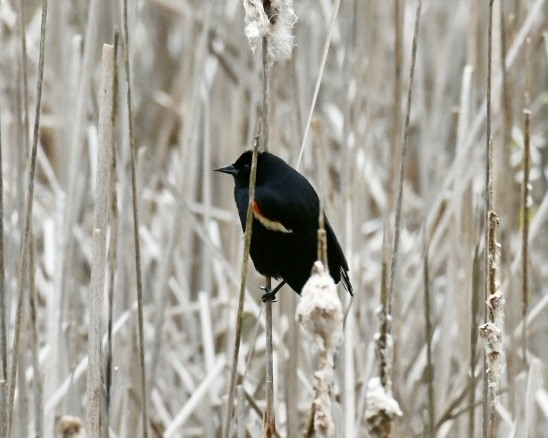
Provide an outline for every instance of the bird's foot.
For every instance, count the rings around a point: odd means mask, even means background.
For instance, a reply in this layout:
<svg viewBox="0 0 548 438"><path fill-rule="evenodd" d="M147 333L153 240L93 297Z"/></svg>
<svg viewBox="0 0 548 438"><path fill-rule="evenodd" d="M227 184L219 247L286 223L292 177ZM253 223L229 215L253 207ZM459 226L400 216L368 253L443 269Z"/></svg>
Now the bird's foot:
<svg viewBox="0 0 548 438"><path fill-rule="evenodd" d="M265 292L262 297L262 301L263 303L270 302L276 302L276 295L277 293L286 282L282 280L272 291L269 287L265 286L259 288Z"/></svg>
<svg viewBox="0 0 548 438"><path fill-rule="evenodd" d="M276 292L272 291L268 288L266 286L262 286L260 289L264 291L264 293L262 296L262 301L263 303L270 302L276 302Z"/></svg>

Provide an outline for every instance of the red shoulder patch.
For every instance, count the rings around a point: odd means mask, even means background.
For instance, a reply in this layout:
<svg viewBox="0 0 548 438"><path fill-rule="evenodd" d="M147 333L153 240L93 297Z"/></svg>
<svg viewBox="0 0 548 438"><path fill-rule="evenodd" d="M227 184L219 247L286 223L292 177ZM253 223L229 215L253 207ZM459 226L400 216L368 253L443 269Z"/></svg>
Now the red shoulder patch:
<svg viewBox="0 0 548 438"><path fill-rule="evenodd" d="M292 230L288 229L281 223L267 218L262 212L256 199L254 199L252 203L252 208L254 217L267 229L272 231L276 231L284 233L292 233Z"/></svg>

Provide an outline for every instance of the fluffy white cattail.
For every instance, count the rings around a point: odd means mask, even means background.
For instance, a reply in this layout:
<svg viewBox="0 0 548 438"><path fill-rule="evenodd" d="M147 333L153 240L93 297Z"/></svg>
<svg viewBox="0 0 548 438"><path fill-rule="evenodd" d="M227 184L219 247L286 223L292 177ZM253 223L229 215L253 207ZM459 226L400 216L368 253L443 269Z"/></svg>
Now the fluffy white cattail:
<svg viewBox="0 0 548 438"><path fill-rule="evenodd" d="M57 427L58 436L64 438L87 438L85 427L83 421L78 417L66 415L59 418L57 422Z"/></svg>
<svg viewBox="0 0 548 438"><path fill-rule="evenodd" d="M268 39L268 54L270 62L288 59L291 55L292 49L294 45L294 36L291 31L297 20L293 7L292 0L243 0L245 12L245 32L253 52L259 42L265 35Z"/></svg>
<svg viewBox="0 0 548 438"><path fill-rule="evenodd" d="M390 430L385 429L391 429L393 423L392 419L403 414L397 402L392 396L383 386L379 377L374 377L369 380L367 389L366 402L366 410L365 415L368 425L368 430L372 436L386 436L390 434Z"/></svg>
<svg viewBox="0 0 548 438"><path fill-rule="evenodd" d="M312 275L303 288L302 293L302 298L299 302L296 313L297 319L303 327L311 336L321 351L326 350L331 353L334 352L342 336L343 324L343 315L341 303L339 299L334 281L320 261L316 261L313 268Z"/></svg>
<svg viewBox="0 0 548 438"><path fill-rule="evenodd" d="M314 430L318 436L332 437L334 430L334 426L331 415L331 384L333 377L333 355L342 337L343 331L343 316L342 307L337 292L335 283L321 262L316 261L310 278L305 285L302 291L302 297L297 308L296 315L297 319L312 338L320 353L320 363L319 370L314 373L314 380L315 398L313 403L314 407Z"/></svg>

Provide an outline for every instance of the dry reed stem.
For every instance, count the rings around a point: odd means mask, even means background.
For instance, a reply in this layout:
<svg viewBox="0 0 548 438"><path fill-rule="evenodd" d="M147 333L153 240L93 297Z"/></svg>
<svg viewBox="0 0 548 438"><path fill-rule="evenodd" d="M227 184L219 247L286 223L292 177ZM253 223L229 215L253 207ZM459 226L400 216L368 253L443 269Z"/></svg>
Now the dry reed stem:
<svg viewBox="0 0 548 438"><path fill-rule="evenodd" d="M234 399L236 387L236 381L239 351L241 342L242 326L246 284L252 231L252 220L253 218L251 204L254 198L255 190L258 149L258 137L256 137L253 150L249 189L249 203L246 216L245 239L241 278L239 296L238 307L236 319L236 327L230 383L227 404L227 415L225 420L224 437L227 438L231 437L231 428L234 409Z"/></svg>
<svg viewBox="0 0 548 438"><path fill-rule="evenodd" d="M44 0L42 7L40 41L38 72L35 117L33 136L33 142L29 164L29 172L26 199L24 228L20 253L18 283L18 288L16 314L15 329L13 340L12 357L9 385L9 394L7 408L7 436L11 436L12 417L17 373L17 369L24 297L24 279L27 272L28 264L28 245L30 234L33 205L34 191L34 181L36 169L36 158L37 154L41 109L42 87L44 71L44 59L48 0Z"/></svg>
<svg viewBox="0 0 548 438"><path fill-rule="evenodd" d="M106 365L105 366L105 411L106 417L105 424L105 430L107 431L110 424L110 415L112 384L112 370L113 358L112 351L113 307L115 283L117 245L118 215L117 203L118 203L116 187L117 179L116 148L114 138L110 141L111 147L111 152L110 187L109 189L111 202L110 209L110 238L108 248L108 270L109 274L108 285L108 305L107 328ZM118 60L119 32L116 28L114 38L114 61L112 105L111 122L113 136L116 131L117 97L118 97Z"/></svg>
<svg viewBox="0 0 548 438"><path fill-rule="evenodd" d="M428 266L428 242L425 242L425 246L423 260L424 282L424 301L425 323L425 329L427 361L426 368L428 411L428 423L427 436L433 436L434 434L435 419L434 398L434 374L432 354L432 339L433 331L431 317L430 281Z"/></svg>
<svg viewBox="0 0 548 438"><path fill-rule="evenodd" d="M36 288L35 273L35 240L31 223L31 229L29 247L29 264L31 268L29 270L29 286L30 290L29 299L30 321L30 329L32 357L33 382L34 392L33 396L34 400L34 414L35 436L39 438L44 437L43 424L43 379L39 359L39 336L37 319L38 297Z"/></svg>
<svg viewBox="0 0 548 438"><path fill-rule="evenodd" d="M381 273L380 298L381 304L378 315L380 322L379 332L374 335L375 343L375 353L378 364L378 377L372 377L367 383L366 408L365 415L369 434L376 437L389 437L393 429L395 417L403 415L397 402L392 396L392 371L394 346L391 331L392 316L389 309L389 305L388 266L388 255L389 251L386 239L386 233L383 231L383 251Z"/></svg>
<svg viewBox="0 0 548 438"><path fill-rule="evenodd" d="M6 295L5 272L4 232L4 199L3 192L4 188L3 180L4 176L3 171L2 142L1 115L0 109L0 405L7 406L7 391L8 393L7 370L8 365L7 358L7 328ZM0 436L8 436L7 425L7 409L0 409Z"/></svg>
<svg viewBox="0 0 548 438"><path fill-rule="evenodd" d="M266 407L263 416L263 436L269 438L276 435L276 429L274 399L273 353L272 336L272 301L269 300L264 303L265 307L265 325L266 347ZM270 106L270 68L268 56L269 39L265 36L262 40L263 87L263 102L262 107L263 111L262 115L263 147L264 151L269 151L269 132L270 128L269 124ZM271 291L271 277L266 276L266 289Z"/></svg>
<svg viewBox="0 0 548 438"><path fill-rule="evenodd" d="M166 429L163 436L167 438L181 435L177 435L178 430L195 410L198 406L198 404L211 388L212 384L215 380L222 372L226 363L226 358L219 358L214 366L206 377L193 393L187 402L175 417Z"/></svg>
<svg viewBox="0 0 548 438"><path fill-rule="evenodd" d="M412 101L414 78L420 19L422 4L422 0L417 0L417 4L414 28L412 47L411 62L409 74L409 84L406 107L406 112L404 126L403 141L400 153L399 161L399 168L395 216L391 266L389 287L388 294L388 306L387 310L390 315L392 312L392 305L399 250L400 228L402 203L403 197L403 190L405 175L407 150L408 148L409 130Z"/></svg>
<svg viewBox="0 0 548 438"><path fill-rule="evenodd" d="M527 363L527 317L529 310L529 274L528 270L529 258L529 188L530 162L530 127L531 111L527 109L524 110L524 136L523 169L522 195L521 200L522 220L521 267L521 302L522 334L521 338L522 346L522 364L525 370Z"/></svg>
<svg viewBox="0 0 548 438"><path fill-rule="evenodd" d="M133 230L135 257L136 284L138 326L140 363L140 367L142 410L142 425L144 438L148 438L148 400L146 386L145 345L143 322L143 299L139 229L138 202L136 175L136 150L133 126L133 120L131 92L131 74L129 58L131 49L129 36L128 25L127 0L123 0L123 20L125 51L125 66L127 93L127 103L130 149L131 181L132 203Z"/></svg>
<svg viewBox="0 0 548 438"><path fill-rule="evenodd" d="M402 89L402 57L403 33L401 19L401 13L400 0L394 0L394 88L392 117L391 156L391 163L390 178L391 184L396 181L397 169L397 145L399 142L401 126L401 111ZM394 193L396 187L390 187L390 193ZM391 205L390 212L395 207ZM392 205L394 201L392 198Z"/></svg>
<svg viewBox="0 0 548 438"><path fill-rule="evenodd" d="M447 191L455 181L459 174L459 170L463 163L467 163L466 157L469 155L482 128L486 114L485 110L486 102L484 101L481 105L467 133L463 146L457 153L455 158L447 171L439 192L440 194L429 210L428 214L427 223L438 223L436 217L443 209ZM506 69L510 69L514 64L523 45L527 36L533 28L546 1L547 0L536 0L531 7L527 16L516 35L512 44L509 50L504 64ZM434 247L438 245L444 231L443 227L436 227L431 238L431 245ZM494 84L494 91L497 93L501 86L502 78L498 77ZM468 183L468 180L460 183ZM445 214L449 210L444 210Z"/></svg>
<svg viewBox="0 0 548 438"><path fill-rule="evenodd" d="M313 121L312 126L317 154L318 166L320 170L319 187L319 209L317 239L317 260L312 269L312 274L302 290L302 297L296 308L296 319L312 338L319 352L319 360L318 367L314 374L314 397L308 418L305 435L310 436L330 437L335 435L335 426L332 416L332 387L334 375L334 356L343 335L343 324L344 320L342 308L333 280L329 274L327 249L327 235L325 229L323 202L325 191L323 182L327 180L325 149L320 123Z"/></svg>
<svg viewBox="0 0 548 438"><path fill-rule="evenodd" d="M492 73L492 48L493 8L494 0L489 0L488 21L487 50L487 72L486 95L486 141L485 164L485 202L484 225L485 229L484 234L484 302L484 322L488 323L488 311L487 302L489 291L488 279L489 265L489 235L488 231L489 223L489 219L492 209L492 199L493 195L492 180L492 144L493 140L491 132L491 113ZM494 411L494 407L490 405L488 382L488 359L486 354L484 354L483 389L483 438L487 438L492 426L490 423L491 415Z"/></svg>
<svg viewBox="0 0 548 438"><path fill-rule="evenodd" d="M487 415L488 427L486 432L484 423L484 432L490 437L496 436L496 413L501 391L501 382L504 365L504 350L502 341L504 312L503 314L504 299L500 289L500 284L498 271L500 262L500 245L496 238L499 226L499 220L497 215L491 210L489 217L487 234L489 239L486 251L488 255L488 265L486 275L486 280L488 296L486 303L487 310L486 321L479 329L481 336L485 338L485 373L489 399L487 404L488 410Z"/></svg>
<svg viewBox="0 0 548 438"><path fill-rule="evenodd" d="M322 57L311 104L307 121L301 145L296 168L298 171L302 158L307 138L316 104L317 99L324 72L326 61L334 30L340 4L340 0L335 0L333 7L331 18L330 25L323 49Z"/></svg>
<svg viewBox="0 0 548 438"><path fill-rule="evenodd" d="M275 417L274 394L273 355L272 328L272 302L268 300L265 304L265 324L266 346L266 378L265 382L266 386L266 407L263 416L263 437L270 438L276 435L276 424ZM267 290L271 290L271 278L267 276L266 283Z"/></svg>
<svg viewBox="0 0 548 438"><path fill-rule="evenodd" d="M473 260L472 264L471 299L470 340L469 384L469 412L468 435L472 437L475 432L475 416L476 394L476 386L477 382L476 375L477 349L477 342L478 338L476 328L480 319L479 310L481 283L481 264L479 250L479 243L475 248Z"/></svg>
<svg viewBox="0 0 548 438"><path fill-rule="evenodd" d="M29 119L28 86L27 50L26 39L26 8L24 0L19 0L19 29L21 46L20 57L23 92L23 130L24 128L23 137L24 154L28 154L29 138Z"/></svg>
<svg viewBox="0 0 548 438"><path fill-rule="evenodd" d="M101 435L103 405L104 401L102 364L102 316L105 276L107 266L106 249L106 242L109 212L111 205L109 201L111 186L111 175L113 130L114 74L115 70L114 47L104 43L102 53L102 78L99 114L99 149L97 155L97 166L93 226L92 255L89 307L89 329L88 352L89 360L87 382L87 430L92 437L97 437Z"/></svg>

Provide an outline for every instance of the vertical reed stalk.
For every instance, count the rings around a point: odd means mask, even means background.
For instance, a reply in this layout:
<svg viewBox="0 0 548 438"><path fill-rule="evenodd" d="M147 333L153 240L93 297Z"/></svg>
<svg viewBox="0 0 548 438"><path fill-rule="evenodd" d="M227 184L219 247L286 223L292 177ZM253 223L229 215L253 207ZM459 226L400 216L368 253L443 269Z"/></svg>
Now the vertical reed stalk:
<svg viewBox="0 0 548 438"><path fill-rule="evenodd" d="M234 399L235 395L238 360L241 341L244 303L249 257L252 232L252 221L253 217L252 210L252 202L254 198L256 179L256 174L258 150L258 138L256 137L253 151L250 177L249 196L249 203L246 216L245 242L238 305L236 321L236 329L230 382L227 405L227 415L225 420L224 435L225 438L231 437L231 433L232 419L234 411Z"/></svg>
<svg viewBox="0 0 548 438"><path fill-rule="evenodd" d="M485 244L484 249L484 322L487 323L488 319L488 310L487 306L488 290L489 252L488 251L489 243L489 235L488 230L489 222L489 218L492 208L492 198L493 194L492 185L492 145L491 122L491 94L492 80L491 76L492 70L492 38L493 16L493 6L494 0L489 0L488 25L487 52L487 74L486 97L486 137L485 170L485 208L484 225L485 229L484 240ZM489 436L491 413L493 408L490 405L487 369L487 355L484 353L483 379L484 377L483 394L483 438L487 438Z"/></svg>
<svg viewBox="0 0 548 438"><path fill-rule="evenodd" d="M7 375L8 362L7 361L7 323L5 279L4 229L3 174L2 141L1 116L1 110L0 113L0 405L7 406L7 392L8 388ZM8 436L7 423L7 409L0 409L0 436Z"/></svg>
<svg viewBox="0 0 548 438"><path fill-rule="evenodd" d="M403 195L403 188L405 176L407 150L408 148L410 117L411 112L416 56L422 4L422 0L418 0L417 3L412 46L411 63L409 74L409 87L408 91L404 127L403 141L400 153L399 171L398 180L394 229L394 236L392 252L390 279L388 294L388 313L392 315L392 305L399 250L399 240L401 224L401 214Z"/></svg>
<svg viewBox="0 0 548 438"><path fill-rule="evenodd" d="M130 55L130 42L128 28L127 0L123 0L123 22L125 46L125 68L127 88L128 124L129 128L131 179L133 230L135 257L136 281L137 304L140 363L142 411L142 425L144 438L148 438L148 400L146 388L146 377L144 335L142 278L139 233L138 203L136 175L136 150L133 127L132 99L131 98L131 74L129 57Z"/></svg>
<svg viewBox="0 0 548 438"><path fill-rule="evenodd" d="M276 433L274 399L273 355L272 334L272 301L268 300L264 303L265 307L266 361L266 407L263 419L263 435L266 437L273 437ZM270 82L270 68L268 56L268 40L266 36L262 40L263 87L263 101L262 105L263 111L262 118L263 150L268 152L269 148ZM272 286L271 277L266 277L266 289L270 291Z"/></svg>
<svg viewBox="0 0 548 438"><path fill-rule="evenodd" d="M10 372L8 404L7 409L7 436L11 436L12 417L14 402L17 372L17 363L18 359L22 316L24 297L24 280L28 267L28 248L30 233L33 206L34 190L34 183L36 168L36 158L37 154L41 109L42 87L44 71L44 60L47 14L48 0L44 0L42 7L40 41L38 72L36 100L35 121L33 135L33 141L29 165L29 172L26 198L25 217L19 264L18 288L16 314L15 331L13 341L12 356L12 360Z"/></svg>
<svg viewBox="0 0 548 438"><path fill-rule="evenodd" d="M102 78L99 117L99 141L97 157L97 175L96 179L92 247L92 255L89 310L89 331L88 352L89 360L87 382L87 430L91 437L100 437L104 419L102 415L104 402L102 363L102 339L103 333L102 316L105 276L107 266L106 251L106 241L110 206L109 199L112 158L113 127L112 123L114 83L114 47L104 43L102 54Z"/></svg>
<svg viewBox="0 0 548 438"><path fill-rule="evenodd" d="M524 110L524 135L523 170L522 195L521 203L522 215L522 234L521 257L522 268L521 285L521 302L522 306L521 310L522 326L521 342L522 344L522 361L524 370L527 365L527 350L528 346L527 337L527 321L529 297L529 275L528 271L529 253L528 243L529 237L529 185L530 163L530 127L531 111L527 109Z"/></svg>

